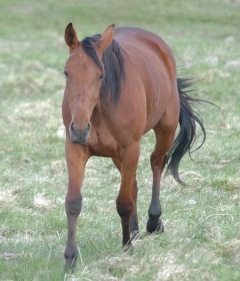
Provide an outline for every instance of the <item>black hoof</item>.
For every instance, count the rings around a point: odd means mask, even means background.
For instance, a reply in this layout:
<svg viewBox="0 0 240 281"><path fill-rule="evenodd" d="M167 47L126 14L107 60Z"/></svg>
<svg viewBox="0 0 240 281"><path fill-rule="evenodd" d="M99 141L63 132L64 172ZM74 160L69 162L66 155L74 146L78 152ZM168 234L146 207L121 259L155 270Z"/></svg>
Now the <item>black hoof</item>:
<svg viewBox="0 0 240 281"><path fill-rule="evenodd" d="M66 263L64 268L64 272L67 273L73 273L76 266L76 262L78 257L78 253L75 253L70 256L72 257L70 257L65 254Z"/></svg>
<svg viewBox="0 0 240 281"><path fill-rule="evenodd" d="M160 220L162 219L157 219L159 220L155 223L151 220L149 219L147 223L147 232L149 233L158 232L160 233L164 232L164 226L162 221Z"/></svg>
<svg viewBox="0 0 240 281"><path fill-rule="evenodd" d="M139 230L133 230L130 235L131 237L131 241L136 238L139 237L140 233L139 235Z"/></svg>
<svg viewBox="0 0 240 281"><path fill-rule="evenodd" d="M76 266L76 262L73 261L73 263L69 265L70 264L66 264L64 268L64 273L74 273Z"/></svg>
<svg viewBox="0 0 240 281"><path fill-rule="evenodd" d="M123 248L123 252L124 252L131 255L134 253L134 249L132 245L124 245Z"/></svg>
<svg viewBox="0 0 240 281"><path fill-rule="evenodd" d="M74 265L74 267L71 265L65 265L64 269L64 273L67 274L69 274L74 273L75 267Z"/></svg>

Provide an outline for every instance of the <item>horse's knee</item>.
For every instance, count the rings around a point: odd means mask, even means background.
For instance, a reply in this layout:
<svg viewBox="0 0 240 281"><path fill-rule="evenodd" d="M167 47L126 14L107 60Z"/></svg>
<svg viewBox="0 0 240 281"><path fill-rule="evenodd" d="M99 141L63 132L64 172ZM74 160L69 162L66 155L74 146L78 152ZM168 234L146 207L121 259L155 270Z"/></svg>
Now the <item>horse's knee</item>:
<svg viewBox="0 0 240 281"><path fill-rule="evenodd" d="M82 197L83 196L79 195L75 197L72 197L66 196L65 202L65 206L67 214L72 215L78 217L81 211L82 205Z"/></svg>

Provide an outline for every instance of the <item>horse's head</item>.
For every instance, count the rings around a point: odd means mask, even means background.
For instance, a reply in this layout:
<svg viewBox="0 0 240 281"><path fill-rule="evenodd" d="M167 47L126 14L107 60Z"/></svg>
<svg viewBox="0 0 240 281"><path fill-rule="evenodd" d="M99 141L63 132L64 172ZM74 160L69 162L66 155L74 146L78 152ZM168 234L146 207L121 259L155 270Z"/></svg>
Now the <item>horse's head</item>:
<svg viewBox="0 0 240 281"><path fill-rule="evenodd" d="M102 55L105 50L112 42L114 34L114 24L108 27L97 42L91 42L94 47L94 49L100 63L99 65L84 51L82 42L78 40L76 33L71 23L65 28L65 40L70 49L70 54L65 66L64 73L66 77L66 83L65 94L67 97L72 118L69 127L70 138L73 143L85 144L88 140L91 128L90 119L94 108L98 102L100 95L101 82L104 76L104 66L102 62Z"/></svg>

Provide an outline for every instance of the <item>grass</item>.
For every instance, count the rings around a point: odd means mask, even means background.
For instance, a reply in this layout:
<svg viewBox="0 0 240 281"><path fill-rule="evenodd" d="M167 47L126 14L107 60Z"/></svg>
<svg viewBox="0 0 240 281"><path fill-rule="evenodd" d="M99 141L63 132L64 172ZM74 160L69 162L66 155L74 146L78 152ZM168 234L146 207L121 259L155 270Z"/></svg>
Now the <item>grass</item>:
<svg viewBox="0 0 240 281"><path fill-rule="evenodd" d="M84 280L169 280L222 280L240 280L240 198L239 194L240 180L240 148L239 144L240 128L240 68L228 62L234 61L239 63L239 23L240 5L238 0L168 1L135 1L65 1L60 4L54 0L43 0L40 4L27 0L19 2L15 0L5 1L0 0L1 7L0 52L0 130L0 280L35 280L67 280L71 281ZM140 26L161 35L171 47L176 57L180 74L202 79L193 95L213 102L222 108L222 113L214 107L204 105L203 116L208 139L202 149L193 154L194 163L186 156L180 166L182 178L190 185L186 188L176 184L170 175L163 179L161 197L165 234L146 236L145 228L151 192L151 171L149 165L149 157L154 145L153 133L146 134L142 140L138 174L139 196L138 203L141 237L134 241L135 250L133 255L122 253L120 220L115 209L115 201L118 191L120 176L109 159L93 157L88 163L83 186L83 209L78 224L77 242L80 252L76 272L72 275L63 275L64 259L63 254L66 241L66 217L64 207L67 179L64 151L64 133L61 117L61 103L64 87L63 67L68 56L68 50L63 40L64 29L69 22L73 22L80 38L101 32L111 24Z"/></svg>

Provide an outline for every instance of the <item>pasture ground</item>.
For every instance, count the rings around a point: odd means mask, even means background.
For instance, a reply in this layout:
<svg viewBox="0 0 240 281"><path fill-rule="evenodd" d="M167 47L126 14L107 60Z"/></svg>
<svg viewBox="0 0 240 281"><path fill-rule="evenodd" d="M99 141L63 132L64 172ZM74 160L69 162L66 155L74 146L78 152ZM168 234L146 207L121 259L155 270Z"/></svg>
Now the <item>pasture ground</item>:
<svg viewBox="0 0 240 281"><path fill-rule="evenodd" d="M20 280L29 281L90 280L191 281L201 280L210 281L240 281L240 275L240 79L240 41L239 24L240 4L239 0L166 1L136 0L109 1L105 0L69 1L43 0L39 2L27 0L0 0L0 179L0 281ZM63 253L65 248L67 227L64 205L67 182L64 148L64 131L61 118L61 104L65 81L62 70L69 53L63 39L63 32L68 22L73 22L80 38L102 32L109 24L139 26L159 34L171 47L176 57L180 74L201 79L192 95L215 103L222 109L222 113L214 107L203 104L203 117L207 133L207 141L201 149L193 154L194 162L186 156L180 165L181 176L190 186L184 187L176 184L169 175L162 182L161 198L165 231L162 235L146 235L147 211L150 201L152 175L149 164L149 157L154 145L154 138L151 131L142 138L138 174L139 196L138 203L141 237L134 242L135 251L133 255L122 254L120 221L115 208L115 201L118 191L120 176L109 159L93 158L88 162L83 189L83 207L78 226L77 241L80 251L76 272L72 275L63 275L64 260Z"/></svg>

